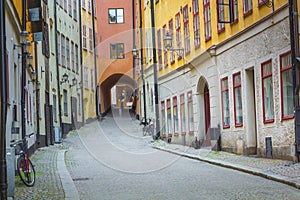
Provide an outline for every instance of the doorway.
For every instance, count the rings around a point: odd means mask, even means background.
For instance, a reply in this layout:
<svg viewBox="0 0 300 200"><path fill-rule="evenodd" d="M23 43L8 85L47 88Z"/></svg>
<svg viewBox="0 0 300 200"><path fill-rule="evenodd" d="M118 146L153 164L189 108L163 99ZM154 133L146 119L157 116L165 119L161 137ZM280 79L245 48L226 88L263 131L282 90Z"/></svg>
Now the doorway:
<svg viewBox="0 0 300 200"><path fill-rule="evenodd" d="M199 118L198 116L199 122L198 127L199 135L199 139L202 147L203 146L211 146L211 138L210 133L211 119L210 100L209 86L208 83L204 77L201 77L198 82L197 92L198 94L198 100Z"/></svg>
<svg viewBox="0 0 300 200"><path fill-rule="evenodd" d="M257 153L257 137L256 110L256 106L255 93L256 95L255 88L255 78L254 67L247 69L245 75L245 89L247 100L246 102L245 100L246 108L246 114L247 112L246 119L246 128L245 126L247 140L246 145L246 154L251 155L252 153L252 155Z"/></svg>

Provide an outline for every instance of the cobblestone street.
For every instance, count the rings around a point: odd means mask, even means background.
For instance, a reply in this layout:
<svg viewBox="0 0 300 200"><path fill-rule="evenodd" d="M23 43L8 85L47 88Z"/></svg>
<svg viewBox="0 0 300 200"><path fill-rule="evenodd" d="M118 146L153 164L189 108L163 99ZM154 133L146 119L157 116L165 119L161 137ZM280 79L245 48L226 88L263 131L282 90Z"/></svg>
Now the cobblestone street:
<svg viewBox="0 0 300 200"><path fill-rule="evenodd" d="M174 199L233 199L300 199L299 180L300 165L289 161L240 156L223 152L218 152L201 149L196 149L186 146L170 144L160 141L152 142L151 137L142 137L141 128L137 121L125 118L113 118L109 117L100 122L94 122L76 131L70 132L63 143L40 149L31 157L36 169L36 184L32 187L26 187L16 176L15 199L25 200L30 199L50 199L54 200L69 199Z"/></svg>

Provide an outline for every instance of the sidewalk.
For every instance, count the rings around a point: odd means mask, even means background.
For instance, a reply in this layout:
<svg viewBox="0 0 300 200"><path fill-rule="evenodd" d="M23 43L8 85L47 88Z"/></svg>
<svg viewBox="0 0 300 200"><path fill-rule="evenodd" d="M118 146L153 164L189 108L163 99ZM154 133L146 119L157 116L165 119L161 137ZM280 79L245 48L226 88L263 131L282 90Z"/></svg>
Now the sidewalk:
<svg viewBox="0 0 300 200"><path fill-rule="evenodd" d="M246 156L238 155L220 151L219 152L205 149L197 149L190 147L181 145L171 144L161 141L156 141L152 143L153 148L154 148L172 153L183 156L189 158L207 162L211 164L236 170L259 176L276 181L287 184L296 188L300 189L300 163L296 163L291 161L271 159L250 157Z"/></svg>

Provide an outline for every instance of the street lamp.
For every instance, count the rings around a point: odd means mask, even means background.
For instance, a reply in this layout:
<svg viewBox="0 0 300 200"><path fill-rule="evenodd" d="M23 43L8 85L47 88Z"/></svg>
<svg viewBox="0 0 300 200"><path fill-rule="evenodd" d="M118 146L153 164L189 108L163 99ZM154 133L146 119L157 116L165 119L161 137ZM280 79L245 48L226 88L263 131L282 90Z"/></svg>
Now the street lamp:
<svg viewBox="0 0 300 200"><path fill-rule="evenodd" d="M68 75L65 73L64 73L60 82L60 84L65 83L68 81Z"/></svg>
<svg viewBox="0 0 300 200"><path fill-rule="evenodd" d="M176 49L173 48L173 39L169 34L168 32L167 32L163 39L164 46L167 51L176 52L178 56L181 56L179 57L183 56L184 48L180 48Z"/></svg>
<svg viewBox="0 0 300 200"><path fill-rule="evenodd" d="M76 85L77 85L77 78L75 76L72 80L72 84L69 85L70 88Z"/></svg>
<svg viewBox="0 0 300 200"><path fill-rule="evenodd" d="M31 68L32 68L33 56L31 54L27 54L26 57L26 67Z"/></svg>

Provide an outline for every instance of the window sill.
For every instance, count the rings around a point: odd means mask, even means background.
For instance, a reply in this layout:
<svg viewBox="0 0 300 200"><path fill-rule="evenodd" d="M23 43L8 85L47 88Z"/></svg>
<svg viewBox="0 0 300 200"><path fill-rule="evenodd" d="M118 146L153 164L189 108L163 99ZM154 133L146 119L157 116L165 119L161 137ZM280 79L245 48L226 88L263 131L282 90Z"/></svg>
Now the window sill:
<svg viewBox="0 0 300 200"><path fill-rule="evenodd" d="M269 120L264 120L264 124L273 123L274 121L274 119L267 119Z"/></svg>
<svg viewBox="0 0 300 200"><path fill-rule="evenodd" d="M223 129L229 129L230 127L230 125L223 125Z"/></svg>
<svg viewBox="0 0 300 200"><path fill-rule="evenodd" d="M294 115L289 115L291 116L282 116L282 121L285 120L293 119L294 117Z"/></svg>

